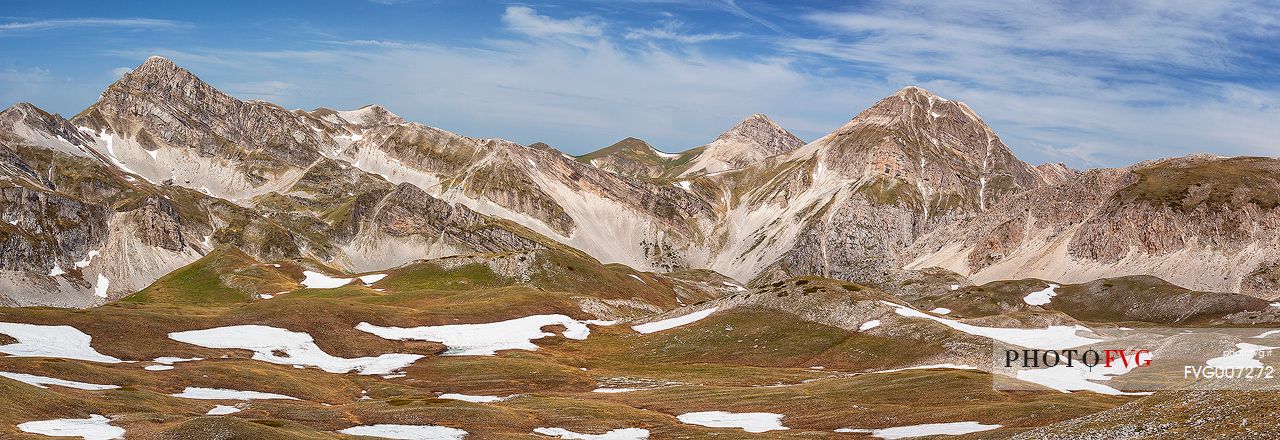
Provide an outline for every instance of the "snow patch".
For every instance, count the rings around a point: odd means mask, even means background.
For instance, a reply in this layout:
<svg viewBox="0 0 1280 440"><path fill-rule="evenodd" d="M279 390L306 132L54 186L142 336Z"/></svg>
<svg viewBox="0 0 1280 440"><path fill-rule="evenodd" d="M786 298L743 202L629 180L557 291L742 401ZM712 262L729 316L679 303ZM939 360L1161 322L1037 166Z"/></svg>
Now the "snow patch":
<svg viewBox="0 0 1280 440"><path fill-rule="evenodd" d="M476 324L461 324L434 326L423 326L410 328L382 327L363 322L355 328L376 335L385 339L398 340L419 340L439 342L447 346L448 350L443 354L455 356L468 355L491 356L500 350L515 349L534 351L538 347L531 341L556 334L542 331L545 326L560 325L567 327L562 336L570 339L585 340L591 332L585 323L563 315L554 315L536 315L499 322Z"/></svg>
<svg viewBox="0 0 1280 440"><path fill-rule="evenodd" d="M203 400L271 400L275 399L286 400L300 400L294 397L277 394L253 391L243 391L224 389L193 387L188 387L181 393L170 395L174 397Z"/></svg>
<svg viewBox="0 0 1280 440"><path fill-rule="evenodd" d="M364 375L385 375L408 366L424 356L411 354L384 354L376 357L342 358L330 355L316 345L311 335L268 326L254 325L242 325L191 331L170 333L168 337L178 341L209 348L234 349L244 349L254 351L252 359L283 365L314 366L331 373L357 372Z"/></svg>
<svg viewBox="0 0 1280 440"><path fill-rule="evenodd" d="M144 367L144 370L151 371L164 371L171 370L175 368L171 365L149 365Z"/></svg>
<svg viewBox="0 0 1280 440"><path fill-rule="evenodd" d="M677 417L682 423L710 427L740 428L747 432L757 433L778 430L785 430L789 429L781 424L782 415L778 414L761 412L747 413L733 413L721 411L707 411L682 414Z"/></svg>
<svg viewBox="0 0 1280 440"><path fill-rule="evenodd" d="M1261 368L1264 366L1257 358L1259 352L1270 350L1278 348L1247 343L1238 343L1236 346L1238 350L1231 354L1211 359L1206 362L1207 366L1218 368ZM1269 331L1258 337L1263 337L1270 336L1274 331Z"/></svg>
<svg viewBox="0 0 1280 440"><path fill-rule="evenodd" d="M48 276L52 277L62 275L66 273L59 265L55 263L48 274Z"/></svg>
<svg viewBox="0 0 1280 440"><path fill-rule="evenodd" d="M944 435L960 435L996 429L1003 426L998 424L983 424L976 422L951 422L949 423L939 423L915 425L878 429L865 429L847 428L837 429L836 432L845 433L866 433L872 436L888 440L892 440L925 436Z"/></svg>
<svg viewBox="0 0 1280 440"><path fill-rule="evenodd" d="M633 330L642 334L647 334L665 330L689 324L698 321L707 317L718 310L718 306L668 319L632 326Z"/></svg>
<svg viewBox="0 0 1280 440"><path fill-rule="evenodd" d="M445 393L438 396L439 399L457 400L475 403L493 403L503 401L508 399L512 396L505 397L495 396L469 395L456 393Z"/></svg>
<svg viewBox="0 0 1280 440"><path fill-rule="evenodd" d="M28 422L17 425L18 429L23 432L54 437L79 437L85 440L110 440L123 439L126 431L122 428L110 425L110 420L101 415L93 414L87 419L60 419Z"/></svg>
<svg viewBox="0 0 1280 440"><path fill-rule="evenodd" d="M669 159L674 158L679 156L681 154L675 153L669 153L663 152L651 147L651 151L658 156L665 159Z"/></svg>
<svg viewBox="0 0 1280 440"><path fill-rule="evenodd" d="M533 430L537 434L571 440L644 440L648 439L650 434L648 430L640 428L628 428L611 430L603 434L596 435L579 433L560 428L551 428L541 427Z"/></svg>
<svg viewBox="0 0 1280 440"><path fill-rule="evenodd" d="M1072 366L1060 365L1050 368L1031 370L1019 370L1016 375L1016 379L1037 384L1066 393L1074 391L1091 391L1102 394L1113 395L1150 395L1150 392L1124 392L1109 386L1096 383L1091 381L1106 381L1116 376L1122 375L1134 369L1136 365L1125 366L1118 364L1114 364L1110 367L1099 365L1091 368L1079 364Z"/></svg>
<svg viewBox="0 0 1280 440"><path fill-rule="evenodd" d="M596 388L592 392L597 393L612 394L621 393L625 393L637 391L641 389L633 388Z"/></svg>
<svg viewBox="0 0 1280 440"><path fill-rule="evenodd" d="M87 254L85 258L81 260L74 263L74 267L82 269L88 267L96 256L100 255L100 252L97 250L90 250Z"/></svg>
<svg viewBox="0 0 1280 440"><path fill-rule="evenodd" d="M462 440L469 434L464 430L442 426L418 425L376 424L376 425L358 426L337 431L343 434L384 438L402 440Z"/></svg>
<svg viewBox="0 0 1280 440"><path fill-rule="evenodd" d="M951 314L952 310L947 308L941 307L939 307L934 309L930 310L930 312L935 314L944 315Z"/></svg>
<svg viewBox="0 0 1280 440"><path fill-rule="evenodd" d="M114 357L103 355L90 347L92 337L75 328L68 326L49 326L28 324L6 323L0 322L0 332L17 340L19 342L0 346L0 352L17 357L49 357L107 363L120 363L124 361Z"/></svg>
<svg viewBox="0 0 1280 440"><path fill-rule="evenodd" d="M207 412L206 415L226 415L241 412L241 409L237 408L233 406L221 405L216 405L215 407Z"/></svg>
<svg viewBox="0 0 1280 440"><path fill-rule="evenodd" d="M102 298L107 298L110 281L106 276L102 274L97 274L97 282L95 286L95 295Z"/></svg>
<svg viewBox="0 0 1280 440"><path fill-rule="evenodd" d="M367 284L373 284L379 281L387 276L387 274L370 274L368 275L359 276L358 278L362 283Z"/></svg>
<svg viewBox="0 0 1280 440"><path fill-rule="evenodd" d="M865 331L873 329L881 325L881 320L871 320L864 323L859 327L859 331Z"/></svg>
<svg viewBox="0 0 1280 440"><path fill-rule="evenodd" d="M116 389L121 387L114 385L103 385L72 381L42 376L28 374L7 372L0 372L0 377L3 377L21 382L40 388L47 388L48 385L53 385L70 388L85 390L103 390Z"/></svg>
<svg viewBox="0 0 1280 440"><path fill-rule="evenodd" d="M322 273L311 271L303 271L305 277L301 284L307 288L320 289L325 289L341 287L351 282L353 278L341 278L331 277Z"/></svg>
<svg viewBox="0 0 1280 440"><path fill-rule="evenodd" d="M937 369L971 370L979 370L977 367L960 364L945 363L943 364L937 364L925 365L910 367L895 369L875 371L874 373L888 373L912 370Z"/></svg>
<svg viewBox="0 0 1280 440"><path fill-rule="evenodd" d="M1050 283L1048 288L1027 294L1023 299L1028 305L1042 306L1050 303L1053 297L1057 296L1056 290L1061 285Z"/></svg>
<svg viewBox="0 0 1280 440"><path fill-rule="evenodd" d="M1036 329L981 327L931 315L905 306L886 301L881 302L895 308L895 312L902 316L929 319L965 333L989 338L1027 348L1052 349L1061 349L1072 348L1099 342L1103 340L1079 336L1075 333L1082 331L1091 331L1086 327L1078 325L1074 326L1052 326L1042 329Z"/></svg>

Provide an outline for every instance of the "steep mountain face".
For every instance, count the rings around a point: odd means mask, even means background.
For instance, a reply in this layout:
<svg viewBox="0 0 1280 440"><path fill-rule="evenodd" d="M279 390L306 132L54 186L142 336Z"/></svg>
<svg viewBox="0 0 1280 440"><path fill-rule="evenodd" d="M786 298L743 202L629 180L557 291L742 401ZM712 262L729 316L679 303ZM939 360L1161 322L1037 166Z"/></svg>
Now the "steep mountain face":
<svg viewBox="0 0 1280 440"><path fill-rule="evenodd" d="M741 279L760 277L758 283L800 275L816 275L886 285L911 274L898 271L910 258L906 251L916 239L941 225L984 211L991 205L1011 195L1049 183L1038 169L1020 161L966 105L940 98L916 87L908 87L874 105L834 132L792 152L750 168L710 177L725 193L723 198L729 200L724 247L711 267Z"/></svg>
<svg viewBox="0 0 1280 440"><path fill-rule="evenodd" d="M97 102L71 120L73 124L91 129L96 142L91 146L123 169L157 183L169 181L227 199L245 198L281 189L280 185L319 157L319 151L334 144L331 138L293 113L273 104L257 101L240 101L221 92L164 58L152 57L105 90Z"/></svg>
<svg viewBox="0 0 1280 440"><path fill-rule="evenodd" d="M0 216L6 221L0 228L0 304L18 305L90 306L140 290L160 275L196 259L207 245L189 238L209 234L208 222L199 208L201 196L190 192L157 187L105 165L106 159L93 149L95 133L27 104L18 104L0 113Z"/></svg>
<svg viewBox="0 0 1280 440"><path fill-rule="evenodd" d="M1280 179L1280 160L1254 157L1226 158L1203 155L1146 162L1122 169L1091 170L1069 183L1036 189L1011 197L980 216L942 228L917 246L918 258L909 267L942 266L981 281L1031 277L1073 282L1133 274L1150 274L1191 289L1245 293L1269 299L1277 298L1275 268L1280 258L1280 240L1275 233L1280 226Z"/></svg>
<svg viewBox="0 0 1280 440"><path fill-rule="evenodd" d="M679 176L692 176L741 168L755 164L768 157L790 152L802 147L805 142L780 126L764 114L752 114L708 144L680 155L697 154L685 165L680 167Z"/></svg>

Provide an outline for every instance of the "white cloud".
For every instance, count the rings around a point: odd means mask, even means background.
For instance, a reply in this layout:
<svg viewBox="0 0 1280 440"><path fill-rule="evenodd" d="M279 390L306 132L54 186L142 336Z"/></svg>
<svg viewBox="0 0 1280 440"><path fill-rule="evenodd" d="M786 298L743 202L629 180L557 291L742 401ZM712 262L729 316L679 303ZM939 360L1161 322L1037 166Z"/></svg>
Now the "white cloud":
<svg viewBox="0 0 1280 440"><path fill-rule="evenodd" d="M501 20L510 30L533 37L599 37L603 35L604 25L599 19L584 16L567 19L558 19L538 14L535 9L525 6L508 6Z"/></svg>
<svg viewBox="0 0 1280 440"><path fill-rule="evenodd" d="M20 22L0 23L0 32L38 31L71 28L98 27L131 28L138 29L170 29L190 26L188 24L172 20L145 18L72 18L70 19L54 19Z"/></svg>
<svg viewBox="0 0 1280 440"><path fill-rule="evenodd" d="M261 98L240 93L255 90L239 82L219 82L219 78L288 79L293 87L269 91L287 108L353 108L370 103L380 103L411 120L478 137L502 137L525 143L544 141L573 152L583 152L609 144L629 135L643 138L668 151L705 144L749 114L764 111L802 136L816 137L840 125L871 102L856 100L854 91L867 88L852 80L815 79L801 71L791 58L706 54L643 44L624 47L604 36L593 41L500 39L486 41L479 47L466 48L417 43L389 44L354 42L329 44L327 48L306 51L146 50L114 53L139 60L156 53L167 56L232 94L244 98Z"/></svg>
<svg viewBox="0 0 1280 440"><path fill-rule="evenodd" d="M812 12L803 18L826 31L824 37L786 39L781 46L801 56L834 60L838 66L872 72L891 84L918 84L943 95L968 101L1022 157L1034 160L1064 160L1077 165L1122 165L1149 158L1208 150L1240 154L1272 149L1280 130L1266 122L1280 115L1274 106L1249 106L1252 101L1277 99L1277 91L1253 89L1242 93L1199 78L1247 73L1256 60L1252 45L1278 29L1279 17L1263 4L1204 2L1172 2L1098 3L1086 8L1076 4L1039 2L999 3L960 0L953 2L919 1L873 4L854 12Z"/></svg>
<svg viewBox="0 0 1280 440"><path fill-rule="evenodd" d="M656 26L647 28L631 29L624 35L627 40L643 40L647 39L660 40L669 40L687 44L694 44L712 41L727 40L741 37L741 33L688 33L684 23L678 20L664 20Z"/></svg>
<svg viewBox="0 0 1280 440"><path fill-rule="evenodd" d="M767 20L749 12L737 4L736 0L715 0L714 3L724 10L742 18L749 20L780 34L789 35L789 33L771 21Z"/></svg>
<svg viewBox="0 0 1280 440"><path fill-rule="evenodd" d="M585 152L629 135L647 139L666 152L701 145L749 113L764 112L807 140L827 133L879 99L910 83L969 103L1021 157L1031 162L1064 161L1074 166L1125 165L1145 159L1203 151L1225 154L1275 154L1280 132L1280 91L1199 77L1237 75L1253 54L1245 39L1262 39L1280 20L1243 14L1266 9L1194 4L1167 6L1101 4L1087 15L1045 4L1026 7L963 1L872 6L857 13L814 11L802 17L815 32L810 38L755 35L751 51L699 51L696 43L737 36L689 26L672 17L647 28L628 28L596 16L549 16L527 6L509 6L501 17L508 36L479 40L471 47L369 39L320 42L316 49L259 51L198 49L113 52L139 62L150 54L166 55L241 98L268 99L289 107L353 108L370 103L380 103L412 120L477 137L502 137L525 143L542 140L572 152ZM733 13L734 2L718 4Z"/></svg>

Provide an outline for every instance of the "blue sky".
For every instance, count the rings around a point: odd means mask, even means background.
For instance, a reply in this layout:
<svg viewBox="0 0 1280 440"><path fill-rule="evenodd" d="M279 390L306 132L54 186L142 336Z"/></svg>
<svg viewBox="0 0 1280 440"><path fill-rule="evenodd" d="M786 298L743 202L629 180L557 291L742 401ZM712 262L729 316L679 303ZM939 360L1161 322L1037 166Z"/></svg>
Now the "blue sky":
<svg viewBox="0 0 1280 440"><path fill-rule="evenodd" d="M90 105L107 85L152 54L165 55L235 97L273 101L290 108L352 108L376 102L411 120L476 137L501 137L524 143L544 141L576 155L629 136L642 137L664 151L677 151L704 144L748 114L763 112L808 141L831 131L876 101L907 85L920 85L942 96L968 102L1025 161L1063 162L1076 167L1121 166L1151 158L1206 152L1225 155L1280 155L1280 9L1262 2L1138 1L1008 3L968 1L767 2L748 0L587 1L514 3L432 0L335 1L192 2L5 2L0 23L0 106L25 101L68 116Z"/></svg>

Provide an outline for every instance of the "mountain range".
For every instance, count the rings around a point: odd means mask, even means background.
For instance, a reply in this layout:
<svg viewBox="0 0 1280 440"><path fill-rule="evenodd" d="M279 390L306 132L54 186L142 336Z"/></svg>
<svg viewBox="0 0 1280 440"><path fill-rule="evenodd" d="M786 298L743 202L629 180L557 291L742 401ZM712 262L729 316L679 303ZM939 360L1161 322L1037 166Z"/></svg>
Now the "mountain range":
<svg viewBox="0 0 1280 440"><path fill-rule="evenodd" d="M752 114L705 144L671 154L631 136L582 156L569 155L548 144L469 137L407 120L376 104L346 111L293 109L230 97L164 57L152 57L108 87L92 106L69 118L20 102L0 115L0 438L30 439L59 434L95 439L500 439L833 438L1094 439L1277 438L1276 387L1268 382L1187 381L1183 367L1276 367L1276 357L1260 356L1279 340L1280 255L1280 158L1197 155L1091 170L1022 162L971 107L912 86L885 97L824 137L806 143L763 114ZM1000 347L1077 352L1143 348L1153 365L1002 369Z"/></svg>
<svg viewBox="0 0 1280 440"><path fill-rule="evenodd" d="M303 259L332 270L362 272L391 268L417 260L482 252L531 250L558 242L599 260L647 271L712 270L751 287L806 274L866 283L904 294L921 278L944 276L965 284L1032 277L1070 282L1125 275L1153 275L1188 288L1276 298L1280 272L1279 162L1275 158L1194 156L1148 161L1124 168L1074 170L1060 164L1031 165L1019 160L971 107L911 86L883 99L827 135L807 144L762 114L751 115L704 146L667 154L634 137L576 158L545 144L523 146L507 140L472 138L406 120L375 104L352 110L289 110L267 102L237 100L164 58L154 56L107 88L93 105L69 119L21 102L0 113L0 168L5 185L0 213L0 301L13 305L89 306L126 296L220 246L233 246L258 259Z"/></svg>

